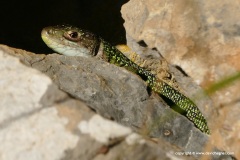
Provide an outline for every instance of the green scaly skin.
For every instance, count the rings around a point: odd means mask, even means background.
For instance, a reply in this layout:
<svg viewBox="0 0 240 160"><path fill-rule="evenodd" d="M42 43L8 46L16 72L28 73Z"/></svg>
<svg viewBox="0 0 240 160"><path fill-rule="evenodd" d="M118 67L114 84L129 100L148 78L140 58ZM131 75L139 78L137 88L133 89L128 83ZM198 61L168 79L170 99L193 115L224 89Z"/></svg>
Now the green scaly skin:
<svg viewBox="0 0 240 160"><path fill-rule="evenodd" d="M182 110L184 111L184 115L191 121L193 122L196 127L200 129L203 133L210 134L210 131L207 124L206 120L196 105L188 98L178 91L173 88L169 85L163 81L157 78L156 76L146 69L139 66L126 57L126 56L115 47L110 44L99 37L90 32L80 29L76 27L63 25L48 27L44 28L42 32L42 38L45 43L51 48L55 51L61 54L69 56L73 56L94 57L94 56L99 57L108 62L124 68L140 76L148 85L152 90L165 97L169 99Z"/></svg>

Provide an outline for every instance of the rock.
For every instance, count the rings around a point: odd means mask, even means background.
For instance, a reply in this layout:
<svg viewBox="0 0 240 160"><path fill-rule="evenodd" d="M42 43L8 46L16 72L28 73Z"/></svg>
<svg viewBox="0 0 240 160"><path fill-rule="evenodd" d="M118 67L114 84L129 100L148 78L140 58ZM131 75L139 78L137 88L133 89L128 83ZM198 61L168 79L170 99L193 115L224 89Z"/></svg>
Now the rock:
<svg viewBox="0 0 240 160"><path fill-rule="evenodd" d="M162 101L160 97L153 93L148 93L145 83L137 76L123 69L99 60L89 58L77 57L68 57L56 54L46 55L39 55L21 50L17 49L12 49L5 46L0 46L1 51L19 58L22 63L37 69L48 75L61 90L68 93L72 97L80 99L86 104L98 113L119 123L129 127L134 131L153 138L157 138L158 143L158 147L155 146L152 152L150 152L152 144L147 145L150 149L145 148L145 143L141 145L134 145L129 148L127 141L118 145L119 141L123 141L132 131L129 133L128 129L122 134L114 136L116 140L110 141L106 138L101 141L93 135L99 135L89 129L95 121L94 117L90 118L93 113L85 108L87 112L76 107L69 107L65 104L61 105L62 101L65 102L68 98L57 100L59 115L66 117L70 121L69 124L64 123L64 125L71 129L71 134L82 132L81 137L74 137L75 135L71 135L78 141L74 149L68 149L65 155L62 152L66 159L74 159L79 158L92 159L96 156L98 152L103 153L110 151L105 157L120 156L118 155L134 157L141 152L142 156L157 157L168 157L172 158L176 157L176 151L173 146L177 146L180 150L190 152L200 152L208 142L208 136L196 129L192 123L183 116L175 112L171 109ZM43 99L49 98L54 99L55 94L52 89L48 89L48 93ZM106 121L96 120L102 123L98 126L112 125ZM43 104L48 104L45 106L52 106L46 99ZM111 146L116 145L117 150L109 148L109 144ZM132 151L131 154L123 150L127 148ZM212 157L218 159L218 154ZM169 142L171 148L167 147ZM79 151L79 147L84 149ZM110 137L114 134L109 133ZM91 138L86 140L85 137ZM193 156L199 157L198 154ZM88 151L90 153L85 155Z"/></svg>
<svg viewBox="0 0 240 160"><path fill-rule="evenodd" d="M1 142L0 149L0 160L21 160L25 159L38 160L42 159L47 160L64 160L85 159L87 160L98 159L96 160L124 158L131 159L142 159L143 155L147 160L153 157L156 159L167 159L176 157L175 153L182 151L164 141L159 145L150 141L135 133L129 128L120 125L97 115L82 102L72 98L62 91L59 90L47 76L34 69L28 67L22 64L19 59L10 55L11 54L21 57L24 63L28 59L28 65L32 65L44 61L43 57L47 58L49 56L41 55L36 55L20 50L12 49L5 46L0 46L0 89L1 93L0 110L1 115L0 124L0 138ZM50 67L45 70L54 72L54 69ZM187 160L193 158L184 156ZM53 58L59 56L53 54Z"/></svg>
<svg viewBox="0 0 240 160"><path fill-rule="evenodd" d="M68 120L64 117L59 116L56 102L63 100L67 97L63 92L59 92L57 88L48 77L38 71L25 66L16 58L9 55L2 50L0 50L0 73L1 78L0 89L1 93L0 110L1 115L0 124L0 138L1 142L0 151L2 160L25 159L59 159L63 156L66 149L73 149L76 145L78 137L69 131L66 127ZM83 106L84 105L78 102L79 106ZM65 104L66 102L60 104Z"/></svg>
<svg viewBox="0 0 240 160"><path fill-rule="evenodd" d="M132 0L122 7L122 15L125 20L124 25L126 29L127 35L137 41L143 40L149 48L157 48L161 53L171 64L175 64L180 66L199 83L203 83L204 80L211 72L210 68L214 69L214 66L222 65L223 63L236 69L240 67L239 65L231 65L230 59L235 59L235 63L238 58L237 54L240 50L239 43L239 28L238 17L236 13L240 13L238 6L238 2L234 1L222 1L216 5L215 1L193 1L181 0L176 2L174 1L168 1L146 0L142 1ZM215 69L214 73L220 76ZM224 72L228 72L227 68Z"/></svg>
<svg viewBox="0 0 240 160"><path fill-rule="evenodd" d="M126 30L128 45L138 53L139 47L135 48L134 43L143 41L148 48L156 48L167 61L174 65L178 65L196 82L206 89L219 81L240 72L240 67L239 62L240 58L239 54L240 50L240 29L239 17L240 11L238 2L233 0L223 0L220 2L203 0L191 1L186 0L172 1L144 0L140 1L136 0L131 0L123 6L121 12L125 21L124 25ZM240 115L240 104L238 103L240 95L239 89L240 87L239 77L237 82L231 83L229 87L216 91L211 96L215 105L208 106L216 111L209 120L213 130L212 137L212 143L230 152L234 152L236 156L240 158L239 152L240 148L238 142L239 142L240 122L239 113Z"/></svg>

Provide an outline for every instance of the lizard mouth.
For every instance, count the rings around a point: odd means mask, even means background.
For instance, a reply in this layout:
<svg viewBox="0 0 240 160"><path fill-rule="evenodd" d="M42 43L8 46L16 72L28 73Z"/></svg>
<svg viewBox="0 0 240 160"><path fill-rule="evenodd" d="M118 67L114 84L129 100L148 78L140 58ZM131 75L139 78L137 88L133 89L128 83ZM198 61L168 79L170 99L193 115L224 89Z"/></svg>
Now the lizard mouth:
<svg viewBox="0 0 240 160"><path fill-rule="evenodd" d="M44 41L46 45L52 49L55 47L52 45L52 44L54 40L50 37L52 37L51 31L52 32L51 30L46 27L46 28L43 29L41 33L41 37L43 41Z"/></svg>

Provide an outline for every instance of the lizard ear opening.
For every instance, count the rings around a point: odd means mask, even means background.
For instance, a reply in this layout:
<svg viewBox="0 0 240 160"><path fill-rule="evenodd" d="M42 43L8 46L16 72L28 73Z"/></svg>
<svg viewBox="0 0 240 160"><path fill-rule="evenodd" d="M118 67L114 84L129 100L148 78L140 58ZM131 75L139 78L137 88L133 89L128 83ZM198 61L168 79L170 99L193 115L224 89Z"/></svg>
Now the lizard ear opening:
<svg viewBox="0 0 240 160"><path fill-rule="evenodd" d="M65 32L63 36L67 39L71 41L72 41L76 42L80 40L80 33L76 31L67 31L69 32Z"/></svg>

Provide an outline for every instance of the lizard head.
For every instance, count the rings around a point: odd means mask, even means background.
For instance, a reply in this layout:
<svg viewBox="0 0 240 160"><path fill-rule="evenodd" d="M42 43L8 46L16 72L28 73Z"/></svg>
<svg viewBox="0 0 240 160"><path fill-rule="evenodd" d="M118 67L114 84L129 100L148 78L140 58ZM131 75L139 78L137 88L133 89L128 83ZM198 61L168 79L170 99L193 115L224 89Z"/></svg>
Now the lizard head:
<svg viewBox="0 0 240 160"><path fill-rule="evenodd" d="M48 47L52 49L58 53L69 56L81 56L86 57L95 56L97 53L99 49L100 44L100 40L99 37L88 31L80 29L79 28L67 25L58 25L56 26L52 26L44 28L41 33L41 37Z"/></svg>

